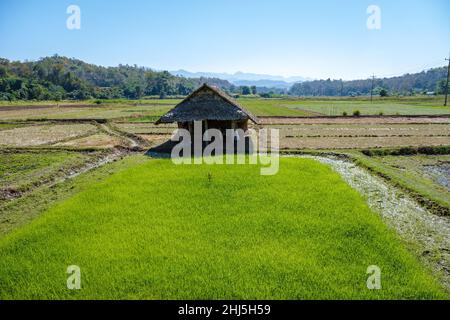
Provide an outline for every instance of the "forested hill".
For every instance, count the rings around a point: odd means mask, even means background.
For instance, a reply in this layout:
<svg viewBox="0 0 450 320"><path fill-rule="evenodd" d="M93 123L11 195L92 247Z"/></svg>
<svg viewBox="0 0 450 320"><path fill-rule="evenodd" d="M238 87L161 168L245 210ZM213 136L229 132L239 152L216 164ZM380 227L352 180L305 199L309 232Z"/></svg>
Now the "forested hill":
<svg viewBox="0 0 450 320"><path fill-rule="evenodd" d="M116 67L104 67L86 63L80 60L55 55L30 62L9 61L0 57L0 100L51 100L74 99L79 100L92 98L101 99L121 98L138 99L144 96L155 96L162 97L180 95L185 96L203 83L207 83L221 88L227 92L239 94L264 93L268 92L279 93L285 93L286 89L281 90L274 88L260 88L244 86L235 86L226 80L215 78L187 78L173 75L166 71L157 71L139 66L120 65ZM418 73L389 78L375 79L373 94L387 95L392 94L412 94L432 91L439 94L444 92L447 67L441 67ZM295 96L353 96L370 94L372 79L345 81L328 79L302 82L294 84L290 89L288 93Z"/></svg>
<svg viewBox="0 0 450 320"><path fill-rule="evenodd" d="M127 98L136 99L146 96L154 95L162 97L170 95L187 95L204 82L220 87L226 90L232 89L232 85L228 81L214 78L203 78L189 79L172 75L167 71L157 72L150 69L136 66L122 65L115 67L104 67L86 63L76 59L72 59L55 55L32 62L13 62L0 58L0 100L27 100L31 99L44 100L79 99L97 98L101 99L114 98Z"/></svg>
<svg viewBox="0 0 450 320"><path fill-rule="evenodd" d="M447 67L432 69L418 73L410 74L406 74L402 76L388 78L374 79L374 93L383 95L394 94L401 94L405 95L428 92L444 93L447 74ZM289 94L299 96L349 96L366 95L370 94L373 79L345 81L327 79L329 80L322 80L308 81L294 84L289 91Z"/></svg>

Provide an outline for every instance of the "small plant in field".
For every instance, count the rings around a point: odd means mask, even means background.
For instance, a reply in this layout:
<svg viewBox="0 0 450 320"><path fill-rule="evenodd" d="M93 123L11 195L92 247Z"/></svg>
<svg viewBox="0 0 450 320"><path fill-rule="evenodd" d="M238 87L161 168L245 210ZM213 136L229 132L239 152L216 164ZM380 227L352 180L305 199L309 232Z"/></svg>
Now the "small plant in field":
<svg viewBox="0 0 450 320"><path fill-rule="evenodd" d="M381 116L385 115L384 114L381 110L378 115Z"/></svg>
<svg viewBox="0 0 450 320"><path fill-rule="evenodd" d="M98 99L93 102L98 105L102 104L102 100Z"/></svg>
<svg viewBox="0 0 450 320"><path fill-rule="evenodd" d="M209 184L210 183L212 182L212 173L210 172L208 172L207 176Z"/></svg>
<svg viewBox="0 0 450 320"><path fill-rule="evenodd" d="M353 110L353 116L357 117L361 115L360 111L359 110L355 110L354 112Z"/></svg>
<svg viewBox="0 0 450 320"><path fill-rule="evenodd" d="M345 110L342 114L343 116L347 116L348 115L346 111Z"/></svg>

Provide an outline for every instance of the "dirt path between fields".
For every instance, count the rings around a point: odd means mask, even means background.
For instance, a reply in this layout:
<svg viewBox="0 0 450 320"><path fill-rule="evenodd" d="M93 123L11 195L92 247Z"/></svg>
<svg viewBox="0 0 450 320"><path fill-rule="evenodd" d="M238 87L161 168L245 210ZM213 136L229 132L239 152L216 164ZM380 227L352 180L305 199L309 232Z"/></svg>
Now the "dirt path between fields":
<svg viewBox="0 0 450 320"><path fill-rule="evenodd" d="M300 156L314 159L330 166L335 171L353 188L365 197L370 208L379 214L390 227L395 229L402 239L415 251L422 261L433 269L447 290L450 291L450 217L434 215L422 207L414 200L404 192L390 185L378 177L372 175L367 171L348 160L343 160L336 157Z"/></svg>
<svg viewBox="0 0 450 320"><path fill-rule="evenodd" d="M126 141L129 147L134 149L140 147L140 142L137 141L129 136L124 135L122 132L116 130L111 126L107 123L100 123L98 125L101 130L109 135L114 136L115 136Z"/></svg>
<svg viewBox="0 0 450 320"><path fill-rule="evenodd" d="M99 127L107 133L111 135L116 136L128 142L129 146L132 151L147 151L150 145L149 145L148 141L138 135L120 130L117 126L110 122L100 123Z"/></svg>

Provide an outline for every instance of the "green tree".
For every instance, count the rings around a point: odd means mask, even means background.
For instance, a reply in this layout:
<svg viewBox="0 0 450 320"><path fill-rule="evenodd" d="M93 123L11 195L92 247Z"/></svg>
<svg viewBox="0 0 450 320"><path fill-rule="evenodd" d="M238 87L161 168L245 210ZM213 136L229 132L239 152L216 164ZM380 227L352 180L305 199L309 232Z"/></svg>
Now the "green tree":
<svg viewBox="0 0 450 320"><path fill-rule="evenodd" d="M6 66L0 65L0 77L2 77L2 78L7 76L7 70Z"/></svg>
<svg viewBox="0 0 450 320"><path fill-rule="evenodd" d="M388 95L388 93L386 89L382 88L379 92L379 95L382 97L387 97Z"/></svg>
<svg viewBox="0 0 450 320"><path fill-rule="evenodd" d="M436 83L436 87L435 90L437 94L445 94L446 86L446 79L442 79L440 80Z"/></svg>
<svg viewBox="0 0 450 320"><path fill-rule="evenodd" d="M251 94L251 89L247 86L242 86L241 88L241 92L243 95L247 95Z"/></svg>
<svg viewBox="0 0 450 320"><path fill-rule="evenodd" d="M140 87L139 85L135 87L135 97L136 99L140 99L141 98L143 94L143 89L142 91L141 85Z"/></svg>

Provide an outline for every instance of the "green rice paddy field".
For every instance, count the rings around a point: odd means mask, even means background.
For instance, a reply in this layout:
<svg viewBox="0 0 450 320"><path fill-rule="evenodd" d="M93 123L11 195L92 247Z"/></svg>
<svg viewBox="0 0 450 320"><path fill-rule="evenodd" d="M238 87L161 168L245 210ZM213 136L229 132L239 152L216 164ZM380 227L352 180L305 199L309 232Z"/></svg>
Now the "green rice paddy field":
<svg viewBox="0 0 450 320"><path fill-rule="evenodd" d="M450 114L450 107L443 107L443 99L439 98L417 97L409 98L375 98L372 102L366 98L303 98L281 99L253 99L243 98L238 100L240 104L244 106L257 115L264 116L297 116L320 115L328 115L332 116L341 115L345 112L349 115L358 110L363 115L377 115L381 113L385 115L425 115Z"/></svg>
<svg viewBox="0 0 450 320"><path fill-rule="evenodd" d="M281 158L279 174L261 177L258 165L175 165L169 160L146 160L112 174L107 178L92 184L74 196L58 203L30 223L0 238L0 299L135 299L367 299L447 299L448 295L433 276L406 248L405 244L383 222L380 217L368 208L363 198L328 167L310 159ZM368 290L366 269L370 264L381 267L382 290ZM69 290L66 286L68 265L78 265L81 270L81 290Z"/></svg>

